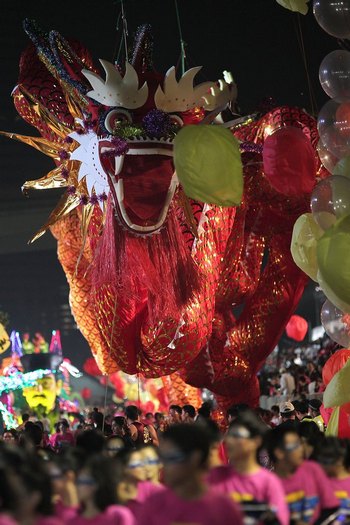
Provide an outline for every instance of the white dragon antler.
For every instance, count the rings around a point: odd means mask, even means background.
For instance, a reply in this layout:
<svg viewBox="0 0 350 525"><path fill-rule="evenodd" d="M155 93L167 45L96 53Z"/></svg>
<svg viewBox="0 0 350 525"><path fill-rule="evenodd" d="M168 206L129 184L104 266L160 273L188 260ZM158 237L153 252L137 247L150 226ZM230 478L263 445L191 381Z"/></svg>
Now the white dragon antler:
<svg viewBox="0 0 350 525"><path fill-rule="evenodd" d="M204 95L213 87L213 82L208 82L202 83L195 87L193 85L193 81L196 74L200 71L201 67L195 67L185 72L179 81L176 80L175 67L173 66L166 73L164 81L163 89L159 86L155 94L155 102L157 108L166 112L184 112L197 106L202 107L205 103L203 99Z"/></svg>
<svg viewBox="0 0 350 525"><path fill-rule="evenodd" d="M221 108L224 107L231 102L235 102L237 97L237 87L230 72L223 71L224 79L219 79L217 84L211 88L209 93L205 94L203 97L205 101L204 109L208 111L213 111L217 108Z"/></svg>
<svg viewBox="0 0 350 525"><path fill-rule="evenodd" d="M114 107L123 107L129 109L133 109L138 108L144 105L148 96L148 87L146 81L139 90L139 82L137 73L131 64L126 61L125 69L125 73L123 77L111 62L103 60L99 60L106 73L106 79L105 81L95 73L84 68L82 72L89 82L93 89L87 93L89 97L104 105Z"/></svg>

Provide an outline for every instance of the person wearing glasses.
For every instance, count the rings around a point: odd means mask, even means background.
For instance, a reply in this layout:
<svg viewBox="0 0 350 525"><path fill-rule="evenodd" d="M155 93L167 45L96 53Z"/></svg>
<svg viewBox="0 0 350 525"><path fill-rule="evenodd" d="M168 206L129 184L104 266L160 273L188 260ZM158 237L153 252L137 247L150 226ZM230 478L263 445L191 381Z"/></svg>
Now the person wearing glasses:
<svg viewBox="0 0 350 525"><path fill-rule="evenodd" d="M135 525L135 520L130 510L118 504L117 493L117 487L121 477L121 470L115 460L98 455L87 460L79 471L76 480L78 498L80 505L80 512L74 517L66 521L66 525Z"/></svg>
<svg viewBox="0 0 350 525"><path fill-rule="evenodd" d="M289 525L289 514L284 495L282 484L275 474L264 468L258 463L258 455L263 443L263 437L268 429L264 423L252 410L246 409L232 422L225 437L226 452L230 464L212 469L209 474L208 481L213 490L226 494L239 504L244 514L246 523L279 523L283 525Z"/></svg>
<svg viewBox="0 0 350 525"><path fill-rule="evenodd" d="M160 477L162 466L157 448L153 445L146 445L140 449L140 453L144 464L145 477L146 481L151 482L155 484L160 484Z"/></svg>
<svg viewBox="0 0 350 525"><path fill-rule="evenodd" d="M330 485L336 498L338 499L341 511L345 510L348 516L350 512L350 451L349 449L350 445L349 441L344 439L342 440L335 437L326 437L316 448L315 455L315 459L321 466L325 472L329 480Z"/></svg>
<svg viewBox="0 0 350 525"><path fill-rule="evenodd" d="M121 503L126 505L136 516L143 507L144 502L153 494L158 494L165 489L160 483L154 483L147 479L147 467L145 457L141 450L130 450L124 449L117 454L116 459L122 470L122 477L121 481L118 485L118 498Z"/></svg>
<svg viewBox="0 0 350 525"><path fill-rule="evenodd" d="M163 466L164 481L167 487L161 494L150 496L146 501L137 516L139 525L171 525L175 524L218 525L242 525L242 517L237 505L225 495L213 493L208 486L205 479L207 473L210 444L210 437L205 427L197 424L182 424L170 426L164 433L160 446L160 456Z"/></svg>
<svg viewBox="0 0 350 525"><path fill-rule="evenodd" d="M292 426L288 427L282 425L270 431L266 439L266 447L274 466L275 472L280 479L283 486L290 513L291 523L307 523L312 524L316 522L320 523L337 510L338 502L331 489L329 481L322 469L317 463L304 459L304 453L302 443L297 430Z"/></svg>

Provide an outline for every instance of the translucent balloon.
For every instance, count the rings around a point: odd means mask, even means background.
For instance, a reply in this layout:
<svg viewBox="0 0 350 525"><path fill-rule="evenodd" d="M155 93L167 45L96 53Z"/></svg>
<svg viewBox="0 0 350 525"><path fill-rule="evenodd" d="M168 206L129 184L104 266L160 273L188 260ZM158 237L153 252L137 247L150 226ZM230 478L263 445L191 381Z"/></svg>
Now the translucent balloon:
<svg viewBox="0 0 350 525"><path fill-rule="evenodd" d="M339 159L350 154L350 99L346 98L337 98L329 101L323 106L319 114L317 127L319 132L320 138L324 147Z"/></svg>
<svg viewBox="0 0 350 525"><path fill-rule="evenodd" d="M333 304L327 299L322 308L321 313L321 321L326 333L332 340L336 342L342 346L346 347L350 346L350 325L346 321L350 316L342 311Z"/></svg>
<svg viewBox="0 0 350 525"><path fill-rule="evenodd" d="M320 66L319 73L319 78L323 89L330 98L335 98L339 97L343 98L350 97L350 52L345 50L337 50L328 54L323 60Z"/></svg>
<svg viewBox="0 0 350 525"><path fill-rule="evenodd" d="M350 179L342 176L331 176L319 182L316 186L311 196L311 209L315 221L323 230L327 230L329 228L335 223L337 219L346 215L350 214Z"/></svg>
<svg viewBox="0 0 350 525"><path fill-rule="evenodd" d="M313 10L316 20L323 30L335 37L344 39L345 38L350 38L350 0L314 0L313 5Z"/></svg>
<svg viewBox="0 0 350 525"><path fill-rule="evenodd" d="M350 178L350 156L347 156L339 160L332 170L332 174L334 175L338 175Z"/></svg>
<svg viewBox="0 0 350 525"><path fill-rule="evenodd" d="M321 162L324 167L332 174L333 170L337 163L339 159L329 151L326 148L323 143L321 139L320 139L317 145L317 151Z"/></svg>

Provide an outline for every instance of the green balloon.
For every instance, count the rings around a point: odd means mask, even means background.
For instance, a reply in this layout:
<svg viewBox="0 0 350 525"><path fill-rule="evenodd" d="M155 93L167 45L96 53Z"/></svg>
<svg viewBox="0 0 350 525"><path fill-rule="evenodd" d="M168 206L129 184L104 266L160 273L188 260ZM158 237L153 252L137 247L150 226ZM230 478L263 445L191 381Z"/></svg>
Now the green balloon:
<svg viewBox="0 0 350 525"><path fill-rule="evenodd" d="M217 125L196 125L184 127L177 135L174 142L174 160L176 172L180 182L187 196L201 202L227 207L239 205L241 201L243 192L243 170L238 140L228 130Z"/></svg>
<svg viewBox="0 0 350 525"><path fill-rule="evenodd" d="M323 231L317 223L315 222L311 213L307 213L300 216L297 220L294 225L291 243L291 254L296 265L310 277L315 281L317 281L318 264L317 263L317 240L323 235Z"/></svg>
<svg viewBox="0 0 350 525"><path fill-rule="evenodd" d="M317 260L321 279L320 286L323 282L328 290L329 289L334 299L329 299L337 305L341 303L350 305L350 214L338 219L325 233L318 241L317 246ZM335 303L334 296L338 299Z"/></svg>

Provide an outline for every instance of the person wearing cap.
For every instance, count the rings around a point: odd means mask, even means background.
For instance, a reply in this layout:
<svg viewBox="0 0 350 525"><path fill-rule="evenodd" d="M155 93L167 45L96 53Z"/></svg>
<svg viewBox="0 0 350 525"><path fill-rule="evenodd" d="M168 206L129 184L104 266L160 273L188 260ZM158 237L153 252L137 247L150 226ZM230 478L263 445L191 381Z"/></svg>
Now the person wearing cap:
<svg viewBox="0 0 350 525"><path fill-rule="evenodd" d="M321 400L317 399L312 399L310 400L309 401L309 414L314 422L317 424L321 432L325 432L325 426L323 418L321 414L320 413L320 408L322 404Z"/></svg>
<svg viewBox="0 0 350 525"><path fill-rule="evenodd" d="M282 484L275 474L264 468L257 461L258 452L261 448L264 435L269 428L256 415L252 410L244 410L231 424L225 438L226 450L230 464L212 469L208 476L208 482L213 491L227 494L235 501L239 503L248 523L259 523L267 521L271 523L278 521L282 525L289 525L289 514L284 495Z"/></svg>
<svg viewBox="0 0 350 525"><path fill-rule="evenodd" d="M285 401L280 404L280 414L282 421L281 425L282 424L286 423L290 424L291 422L292 424L295 422L296 418L295 408L293 404L289 401Z"/></svg>
<svg viewBox="0 0 350 525"><path fill-rule="evenodd" d="M280 479L284 489L286 501L289 507L291 523L307 523L311 525L316 522L320 523L337 510L339 505L331 489L329 481L321 467L313 461L304 460L304 451L297 429L292 426L280 425L269 432L266 437L266 447L274 466L274 471Z"/></svg>

